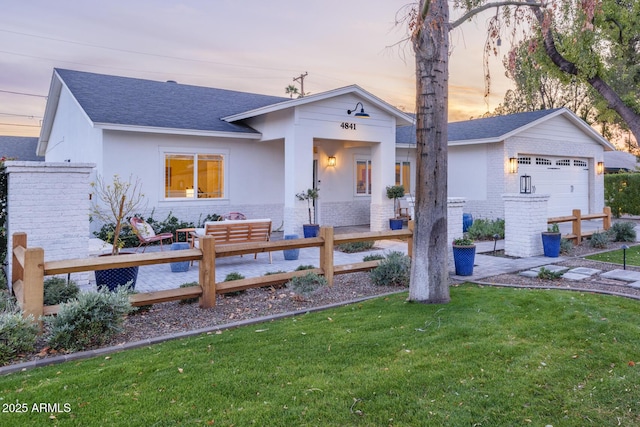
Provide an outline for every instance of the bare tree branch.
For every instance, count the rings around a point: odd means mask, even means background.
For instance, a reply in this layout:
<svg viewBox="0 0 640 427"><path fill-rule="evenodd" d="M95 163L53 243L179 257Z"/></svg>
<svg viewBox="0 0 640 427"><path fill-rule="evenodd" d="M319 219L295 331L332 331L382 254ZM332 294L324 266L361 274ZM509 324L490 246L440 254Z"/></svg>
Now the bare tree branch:
<svg viewBox="0 0 640 427"><path fill-rule="evenodd" d="M450 23L450 29L453 29L461 25L469 19L474 16L486 10L493 8L497 8L505 6L525 6L533 8L539 7L537 8L543 7L543 3L538 3L534 1L510 0L503 0L505 1L494 2L488 3L481 6L476 7L470 10L457 20Z"/></svg>

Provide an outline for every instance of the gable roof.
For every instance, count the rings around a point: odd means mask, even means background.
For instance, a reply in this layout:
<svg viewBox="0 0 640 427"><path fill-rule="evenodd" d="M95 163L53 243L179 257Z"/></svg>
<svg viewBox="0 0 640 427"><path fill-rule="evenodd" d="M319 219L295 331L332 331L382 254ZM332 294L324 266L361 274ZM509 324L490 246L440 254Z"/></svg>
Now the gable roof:
<svg viewBox="0 0 640 427"><path fill-rule="evenodd" d="M100 127L107 127L111 125L238 133L258 133L245 125L223 121L221 117L289 100L289 98L181 84L172 81L164 82L62 69L54 69L50 98L54 99L59 95L62 85L66 86L93 124ZM45 120L53 120L53 114L45 113ZM43 123L43 134L47 128Z"/></svg>
<svg viewBox="0 0 640 427"><path fill-rule="evenodd" d="M44 157L36 155L36 148L38 141L38 137L0 136L0 157L6 157L21 161L44 161Z"/></svg>
<svg viewBox="0 0 640 427"><path fill-rule="evenodd" d="M570 120L576 127L609 150L614 150L613 146L590 126L571 111L565 108L542 110L520 113L448 123L448 145L458 145L499 142L550 119L561 115ZM397 132L397 143L415 144L415 125L404 128L399 128Z"/></svg>

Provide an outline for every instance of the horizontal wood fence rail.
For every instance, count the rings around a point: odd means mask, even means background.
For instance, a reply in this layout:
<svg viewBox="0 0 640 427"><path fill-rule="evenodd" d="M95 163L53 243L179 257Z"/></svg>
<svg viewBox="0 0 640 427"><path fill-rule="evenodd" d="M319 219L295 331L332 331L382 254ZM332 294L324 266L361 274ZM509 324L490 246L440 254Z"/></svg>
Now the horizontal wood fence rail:
<svg viewBox="0 0 640 427"><path fill-rule="evenodd" d="M59 306L43 306L45 276L119 268L179 262L199 261L199 286L133 294L128 297L133 306L140 306L197 297L201 308L215 307L216 295L259 287L283 284L298 276L302 276L312 272L325 276L329 286L333 286L333 275L372 270L379 264L378 260L336 266L333 259L334 245L348 243L389 239L408 240L408 255L412 254L413 222L409 221L409 229L334 235L333 227L321 227L320 237L276 241L215 245L215 239L210 236L200 237L200 248L118 256L94 257L44 262L44 250L40 248L28 248L26 233L14 233L13 240L12 289L25 316L32 315L38 321L42 315L57 314ZM216 258L312 247L318 247L320 251L320 267L314 269L281 273L227 282L215 282L215 262Z"/></svg>
<svg viewBox="0 0 640 427"><path fill-rule="evenodd" d="M580 243L584 237L590 237L595 231L589 231L583 232L581 221L586 220L603 219L603 230L609 230L611 226L611 207L604 207L603 213L590 214L582 215L581 210L577 209L573 210L571 215L558 217L548 218L547 223L549 224L571 222L572 224L572 233L563 235L563 237L569 240L572 240L574 244L581 244Z"/></svg>

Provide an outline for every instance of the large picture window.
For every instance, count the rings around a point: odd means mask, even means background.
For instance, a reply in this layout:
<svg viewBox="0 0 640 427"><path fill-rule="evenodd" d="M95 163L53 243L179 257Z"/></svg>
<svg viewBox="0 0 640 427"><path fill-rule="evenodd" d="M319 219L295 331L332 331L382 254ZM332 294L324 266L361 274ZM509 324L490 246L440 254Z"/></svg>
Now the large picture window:
<svg viewBox="0 0 640 427"><path fill-rule="evenodd" d="M356 195L371 195L371 160L356 160Z"/></svg>
<svg viewBox="0 0 640 427"><path fill-rule="evenodd" d="M224 198L224 156L219 154L201 154L165 153L165 179L164 186L165 198L181 198L192 199L215 198Z"/></svg>
<svg viewBox="0 0 640 427"><path fill-rule="evenodd" d="M395 167L395 184L400 185L404 187L405 193L411 193L411 173L410 162L396 162Z"/></svg>

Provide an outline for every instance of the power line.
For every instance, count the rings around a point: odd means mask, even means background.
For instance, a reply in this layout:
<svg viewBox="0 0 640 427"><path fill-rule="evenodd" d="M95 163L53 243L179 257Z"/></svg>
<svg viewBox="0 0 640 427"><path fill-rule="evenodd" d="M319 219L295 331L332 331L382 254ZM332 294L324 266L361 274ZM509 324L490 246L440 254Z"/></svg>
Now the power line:
<svg viewBox="0 0 640 427"><path fill-rule="evenodd" d="M20 114L8 113L0 112L0 115L18 117L24 117L32 119L41 118L42 118L42 116L28 115Z"/></svg>
<svg viewBox="0 0 640 427"><path fill-rule="evenodd" d="M42 126L38 125L28 125L24 124L8 123L0 123L0 126L12 126L29 127L35 127L39 128Z"/></svg>
<svg viewBox="0 0 640 427"><path fill-rule="evenodd" d="M29 96L45 98L47 98L47 96L35 94L26 93L22 92L18 92L5 90L0 90L0 92L5 93L18 95Z"/></svg>

